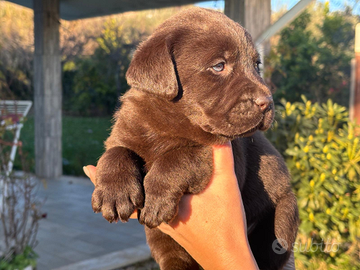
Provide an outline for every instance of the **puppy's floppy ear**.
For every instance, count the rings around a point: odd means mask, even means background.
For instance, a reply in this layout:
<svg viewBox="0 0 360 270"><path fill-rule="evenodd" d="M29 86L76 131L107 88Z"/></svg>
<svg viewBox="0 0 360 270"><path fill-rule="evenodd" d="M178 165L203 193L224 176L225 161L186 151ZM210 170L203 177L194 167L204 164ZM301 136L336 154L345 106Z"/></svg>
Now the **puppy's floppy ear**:
<svg viewBox="0 0 360 270"><path fill-rule="evenodd" d="M179 85L178 84L176 72L175 62L172 55L172 35L168 33L166 34L160 34L151 36L150 38L141 44L135 52L132 60L126 74L127 82L131 87L161 96L170 100L173 100L178 94Z"/></svg>

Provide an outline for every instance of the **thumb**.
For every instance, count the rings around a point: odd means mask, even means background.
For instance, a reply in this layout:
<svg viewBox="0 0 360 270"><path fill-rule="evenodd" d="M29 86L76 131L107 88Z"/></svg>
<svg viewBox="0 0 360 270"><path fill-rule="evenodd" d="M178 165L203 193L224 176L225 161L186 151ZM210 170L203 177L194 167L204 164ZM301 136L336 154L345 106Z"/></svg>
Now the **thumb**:
<svg viewBox="0 0 360 270"><path fill-rule="evenodd" d="M96 185L96 167L92 165L86 165L88 166L84 166L83 169L84 173L88 176L94 185Z"/></svg>

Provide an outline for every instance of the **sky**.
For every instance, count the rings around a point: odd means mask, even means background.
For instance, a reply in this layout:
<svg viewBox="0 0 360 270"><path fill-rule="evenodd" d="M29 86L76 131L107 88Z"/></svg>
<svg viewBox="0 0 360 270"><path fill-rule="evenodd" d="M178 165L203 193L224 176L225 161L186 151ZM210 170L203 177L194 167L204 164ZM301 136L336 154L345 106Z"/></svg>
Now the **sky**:
<svg viewBox="0 0 360 270"><path fill-rule="evenodd" d="M344 10L347 5L353 7L354 11L354 14L360 14L360 0L329 0L330 4L330 11L343 10ZM284 7L288 9L292 8L299 1L297 0L271 0L271 3L273 12L275 12ZM218 0L216 1L210 1L198 3L197 6L219 9L223 10L224 8L224 1L222 0ZM325 3L328 0L316 0L319 2Z"/></svg>

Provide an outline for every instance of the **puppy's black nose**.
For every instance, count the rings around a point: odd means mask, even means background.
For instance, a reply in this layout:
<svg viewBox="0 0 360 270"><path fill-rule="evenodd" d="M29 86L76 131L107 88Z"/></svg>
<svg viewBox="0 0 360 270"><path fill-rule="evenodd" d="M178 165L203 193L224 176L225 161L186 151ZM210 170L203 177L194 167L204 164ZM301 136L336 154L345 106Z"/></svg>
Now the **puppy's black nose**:
<svg viewBox="0 0 360 270"><path fill-rule="evenodd" d="M269 110L270 105L271 105L273 100L272 97L268 97L262 96L264 97L260 97L255 100L255 102L260 108L262 112L265 112L268 108Z"/></svg>

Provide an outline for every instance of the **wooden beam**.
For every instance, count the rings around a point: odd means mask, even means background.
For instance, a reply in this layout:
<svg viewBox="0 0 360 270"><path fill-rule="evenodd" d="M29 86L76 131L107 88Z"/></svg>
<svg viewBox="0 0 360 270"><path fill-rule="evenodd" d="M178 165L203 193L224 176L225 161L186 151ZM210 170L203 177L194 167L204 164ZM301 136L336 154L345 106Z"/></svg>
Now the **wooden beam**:
<svg viewBox="0 0 360 270"><path fill-rule="evenodd" d="M355 58L351 60L351 73L350 84L350 88L349 107L349 117L352 122L354 119L354 108L355 90L356 73L356 69L357 59Z"/></svg>
<svg viewBox="0 0 360 270"><path fill-rule="evenodd" d="M271 23L271 0L225 0L225 13L228 17L237 22L241 24L251 35L254 41L257 40L260 35L270 27ZM259 51L261 59L261 63L263 63L260 67L261 75L263 75L264 63L264 57L270 50L270 46L269 42L265 41L260 44L257 44L257 50Z"/></svg>
<svg viewBox="0 0 360 270"><path fill-rule="evenodd" d="M237 22L241 25L245 27L245 0L225 0L225 4L224 11L225 15L226 15L233 20Z"/></svg>
<svg viewBox="0 0 360 270"><path fill-rule="evenodd" d="M360 23L356 25L355 32L355 63L352 63L352 84L350 96L350 118L351 120L355 120L358 125L360 125ZM360 129L356 132L359 133Z"/></svg>
<svg viewBox="0 0 360 270"><path fill-rule="evenodd" d="M271 26L267 28L253 40L256 40L256 45L258 45L268 40L287 25L293 21L313 0L300 0L296 5L287 12Z"/></svg>
<svg viewBox="0 0 360 270"><path fill-rule="evenodd" d="M360 54L359 52L355 54L356 63L355 66L355 89L353 96L353 100L352 113L353 119L351 120L355 120L358 125L360 125Z"/></svg>
<svg viewBox="0 0 360 270"><path fill-rule="evenodd" d="M62 108L61 73L61 68L59 42L59 0L34 0L33 4L34 8L34 28L35 42L34 65L34 100L35 122L35 152L36 172L37 176L44 178L55 178L62 175L62 148L61 144L62 128L61 122L62 122L61 112Z"/></svg>
<svg viewBox="0 0 360 270"><path fill-rule="evenodd" d="M258 36L270 26L271 22L271 0L225 0L225 14L230 18L235 21L240 23L243 27L247 29L252 36L253 40L257 40Z"/></svg>

